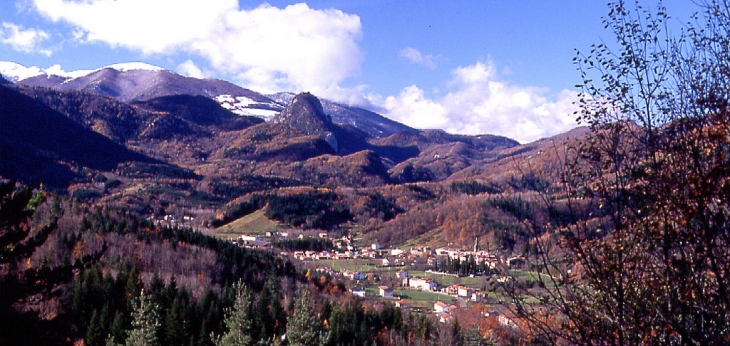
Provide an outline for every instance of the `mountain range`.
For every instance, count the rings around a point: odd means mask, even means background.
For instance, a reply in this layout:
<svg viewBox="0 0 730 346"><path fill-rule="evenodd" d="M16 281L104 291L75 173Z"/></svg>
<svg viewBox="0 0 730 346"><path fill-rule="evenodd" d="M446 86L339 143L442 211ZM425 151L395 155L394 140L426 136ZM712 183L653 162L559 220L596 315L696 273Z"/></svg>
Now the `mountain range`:
<svg viewBox="0 0 730 346"><path fill-rule="evenodd" d="M482 199L491 194L529 194L532 178L546 184L559 183L559 153L551 149L571 143L589 134L585 128L524 145L505 137L493 135L470 136L449 134L440 130L416 130L367 110L321 99L310 93L263 95L222 80L189 78L154 66L139 63L117 64L90 71L57 74L0 61L0 72L7 80L0 84L0 159L0 177L63 191L76 197L150 216L176 213L194 216L198 225L220 217L255 195L284 195L320 188L333 189L352 215L350 222L388 242L403 238L390 236L394 227L420 227L414 219L430 218L431 212L464 202L462 193ZM435 242L453 232L435 220L423 229L400 229L404 234L431 235ZM468 237L491 234L493 226L449 225L467 230L460 241L471 242ZM392 205L386 212L371 209L382 197ZM538 175L526 175L521 167L529 167Z"/></svg>

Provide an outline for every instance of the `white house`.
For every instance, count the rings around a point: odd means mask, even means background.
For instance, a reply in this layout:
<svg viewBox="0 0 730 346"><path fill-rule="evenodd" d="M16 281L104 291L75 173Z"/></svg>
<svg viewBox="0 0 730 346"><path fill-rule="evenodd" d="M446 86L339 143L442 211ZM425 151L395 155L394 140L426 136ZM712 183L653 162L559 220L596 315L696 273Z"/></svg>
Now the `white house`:
<svg viewBox="0 0 730 346"><path fill-rule="evenodd" d="M470 296L474 293L474 289L459 285L458 287L457 285L457 295L460 297L472 297Z"/></svg>
<svg viewBox="0 0 730 346"><path fill-rule="evenodd" d="M445 313L449 312L450 308L450 305L440 301L435 303L434 304L434 312L438 314L439 313Z"/></svg>
<svg viewBox="0 0 730 346"><path fill-rule="evenodd" d="M432 280L427 278L419 278L413 277L409 279L408 284L409 287L414 289L423 290L429 290L431 291L435 289L438 285L435 281Z"/></svg>
<svg viewBox="0 0 730 346"><path fill-rule="evenodd" d="M393 296L393 290L387 286L380 286L379 288L379 292L381 297L385 297L392 298Z"/></svg>
<svg viewBox="0 0 730 346"><path fill-rule="evenodd" d="M350 290L353 295L361 297L365 297L365 289L360 287L354 287L356 288L351 288Z"/></svg>

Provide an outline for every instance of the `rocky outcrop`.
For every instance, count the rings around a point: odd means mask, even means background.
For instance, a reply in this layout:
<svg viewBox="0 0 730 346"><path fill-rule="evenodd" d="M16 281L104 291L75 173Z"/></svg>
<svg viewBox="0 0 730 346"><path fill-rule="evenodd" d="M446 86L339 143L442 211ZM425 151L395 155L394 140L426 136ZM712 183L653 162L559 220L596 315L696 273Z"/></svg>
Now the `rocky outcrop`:
<svg viewBox="0 0 730 346"><path fill-rule="evenodd" d="M337 153L338 147L337 139L334 133L334 125L331 118L324 112L322 105L318 98L308 92L296 95L289 106L273 119L273 123L285 123L307 135L314 135L322 137Z"/></svg>

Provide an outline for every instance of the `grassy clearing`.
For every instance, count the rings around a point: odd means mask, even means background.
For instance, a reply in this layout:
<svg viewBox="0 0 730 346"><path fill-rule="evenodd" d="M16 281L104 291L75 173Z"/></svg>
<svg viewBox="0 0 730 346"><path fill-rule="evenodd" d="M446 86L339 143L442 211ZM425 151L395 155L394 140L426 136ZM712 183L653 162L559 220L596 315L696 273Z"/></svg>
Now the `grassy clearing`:
<svg viewBox="0 0 730 346"><path fill-rule="evenodd" d="M234 221L226 225L220 227L216 229L216 234L220 237L225 238L236 237L243 234L257 235L262 234L269 230L281 230L286 228L279 225L275 222L267 218L262 210L258 210L248 215Z"/></svg>

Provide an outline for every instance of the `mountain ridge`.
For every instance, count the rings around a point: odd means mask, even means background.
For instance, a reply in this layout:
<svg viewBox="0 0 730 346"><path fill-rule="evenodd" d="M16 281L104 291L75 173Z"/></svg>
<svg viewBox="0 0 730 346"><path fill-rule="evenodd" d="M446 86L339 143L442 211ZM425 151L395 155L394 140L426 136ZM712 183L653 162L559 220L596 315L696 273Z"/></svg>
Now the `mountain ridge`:
<svg viewBox="0 0 730 346"><path fill-rule="evenodd" d="M60 90L69 90L84 91L102 96L111 97L123 102L146 101L157 97L183 94L204 96L216 100L225 108L237 114L247 116L256 116L268 121L287 107L294 94L280 93L267 96L220 79L201 79L183 76L172 71L155 66L142 63L124 63L108 65L94 70L84 70L54 74L54 69L42 69L35 67L26 67L17 63L0 61L0 74L10 76L11 82L28 86L37 86ZM341 125L348 124L356 127L376 138L386 137L400 131L419 131L391 119L359 107L346 105L328 100L321 100L326 114L331 116L334 122Z"/></svg>

